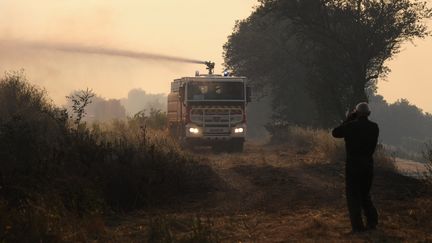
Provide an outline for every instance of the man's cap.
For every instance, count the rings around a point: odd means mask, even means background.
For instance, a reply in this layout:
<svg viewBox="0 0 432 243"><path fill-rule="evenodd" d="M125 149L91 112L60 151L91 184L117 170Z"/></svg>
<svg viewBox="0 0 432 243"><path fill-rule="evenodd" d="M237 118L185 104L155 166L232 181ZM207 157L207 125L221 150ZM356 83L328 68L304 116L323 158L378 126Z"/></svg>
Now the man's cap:
<svg viewBox="0 0 432 243"><path fill-rule="evenodd" d="M368 103L364 102L359 103L356 107L356 113L360 115L369 116L371 112L371 111L369 107Z"/></svg>

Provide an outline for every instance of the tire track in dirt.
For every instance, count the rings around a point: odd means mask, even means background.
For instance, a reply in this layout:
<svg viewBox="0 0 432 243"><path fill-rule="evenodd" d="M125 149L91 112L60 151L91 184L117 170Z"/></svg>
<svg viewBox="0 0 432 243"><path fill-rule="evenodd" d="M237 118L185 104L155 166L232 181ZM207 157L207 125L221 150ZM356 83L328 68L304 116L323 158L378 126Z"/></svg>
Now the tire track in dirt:
<svg viewBox="0 0 432 243"><path fill-rule="evenodd" d="M197 217L210 220L207 226L220 237L220 242L301 242L305 241L350 242L398 242L409 239L417 239L427 242L431 240L426 227L421 227L415 222L410 223L416 210L417 218L425 206L419 207L416 202L429 202L427 197L421 198L422 193L408 194L402 191L403 187L413 192L420 188L418 182L411 178L407 178L390 171L378 170L373 191L377 192L376 202L381 214L382 228L377 231L357 236L345 234L350 230L344 196L343 163L329 162L315 151L298 151L281 146L256 146L248 144L244 153L238 154L210 154L206 151L198 151L201 162L210 165L224 184L219 190L209 194L208 199L191 201L180 207L139 212L118 220L118 225L111 228L123 239L138 239L149 232L150 228L155 226L151 219L159 217L179 235L194 231L193 224ZM395 212L402 215L398 217Z"/></svg>
<svg viewBox="0 0 432 243"><path fill-rule="evenodd" d="M325 202L340 198L340 187L341 179L340 174L329 172L328 167L322 168L315 166L308 166L308 163L312 164L317 162L320 158L297 153L296 151L288 151L286 148L282 150L271 147L261 147L248 145L245 152L241 154L212 154L208 156L209 162L212 167L229 188L228 190L219 192L217 196L214 200L219 202L219 209L222 204L224 209L250 210L255 209L273 211L288 207L293 208L299 208L299 205L306 206L316 205L317 201Z"/></svg>

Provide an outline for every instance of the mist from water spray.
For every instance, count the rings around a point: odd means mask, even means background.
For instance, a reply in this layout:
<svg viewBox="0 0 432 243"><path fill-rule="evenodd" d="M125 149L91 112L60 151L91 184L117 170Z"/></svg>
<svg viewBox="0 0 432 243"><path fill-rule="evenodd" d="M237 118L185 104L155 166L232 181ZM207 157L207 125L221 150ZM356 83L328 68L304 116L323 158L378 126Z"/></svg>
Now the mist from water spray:
<svg viewBox="0 0 432 243"><path fill-rule="evenodd" d="M91 54L111 56L132 58L142 60L166 61L171 62L193 63L198 64L205 64L204 61L180 57L159 54L144 52L138 52L134 51L111 48L100 47L94 46L88 46L73 44L55 43L43 42L39 42L16 40L0 40L0 47L15 48L26 48L40 50L59 51L72 53Z"/></svg>

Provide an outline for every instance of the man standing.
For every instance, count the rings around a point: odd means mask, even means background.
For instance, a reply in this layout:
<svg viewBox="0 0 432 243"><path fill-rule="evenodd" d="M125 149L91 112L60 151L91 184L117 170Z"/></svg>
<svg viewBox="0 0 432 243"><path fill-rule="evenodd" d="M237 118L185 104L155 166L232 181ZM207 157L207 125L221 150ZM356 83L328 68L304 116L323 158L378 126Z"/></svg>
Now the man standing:
<svg viewBox="0 0 432 243"><path fill-rule="evenodd" d="M336 138L344 138L345 142L347 158L346 159L346 171L345 175L347 204L353 233L363 232L368 229L375 229L378 223L378 215L371 199L370 193L373 177L373 155L378 141L379 129L377 124L368 119L371 112L367 103L359 103L354 111L350 113L345 121L339 126L332 131L332 135ZM366 228L364 225L362 218L362 210L367 220Z"/></svg>

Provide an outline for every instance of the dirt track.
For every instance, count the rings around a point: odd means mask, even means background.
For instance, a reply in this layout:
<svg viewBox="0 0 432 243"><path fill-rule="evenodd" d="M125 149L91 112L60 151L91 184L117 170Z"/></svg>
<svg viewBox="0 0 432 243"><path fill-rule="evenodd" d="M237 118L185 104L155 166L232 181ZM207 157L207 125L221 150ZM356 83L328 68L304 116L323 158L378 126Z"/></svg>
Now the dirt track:
<svg viewBox="0 0 432 243"><path fill-rule="evenodd" d="M426 224L422 224L420 217L424 209L422 205L428 205L431 198L422 184L413 179L380 169L377 170L373 193L380 214L381 226L377 231L354 236L346 234L350 229L345 206L343 180L343 163L330 163L314 152L298 151L284 147L264 147L248 145L244 154L212 154L205 150L199 152L205 163L210 164L220 177L222 183L216 191L203 200L186 199L184 203L175 208L146 211L115 219L110 229L118 241L133 241L142 242L148 230L149 219L162 216L175 236L190 232L190 221L198 217L207 220L207 224L218 240L225 242L282 242L310 240L341 241L404 241L409 240L432 241L432 237Z"/></svg>

